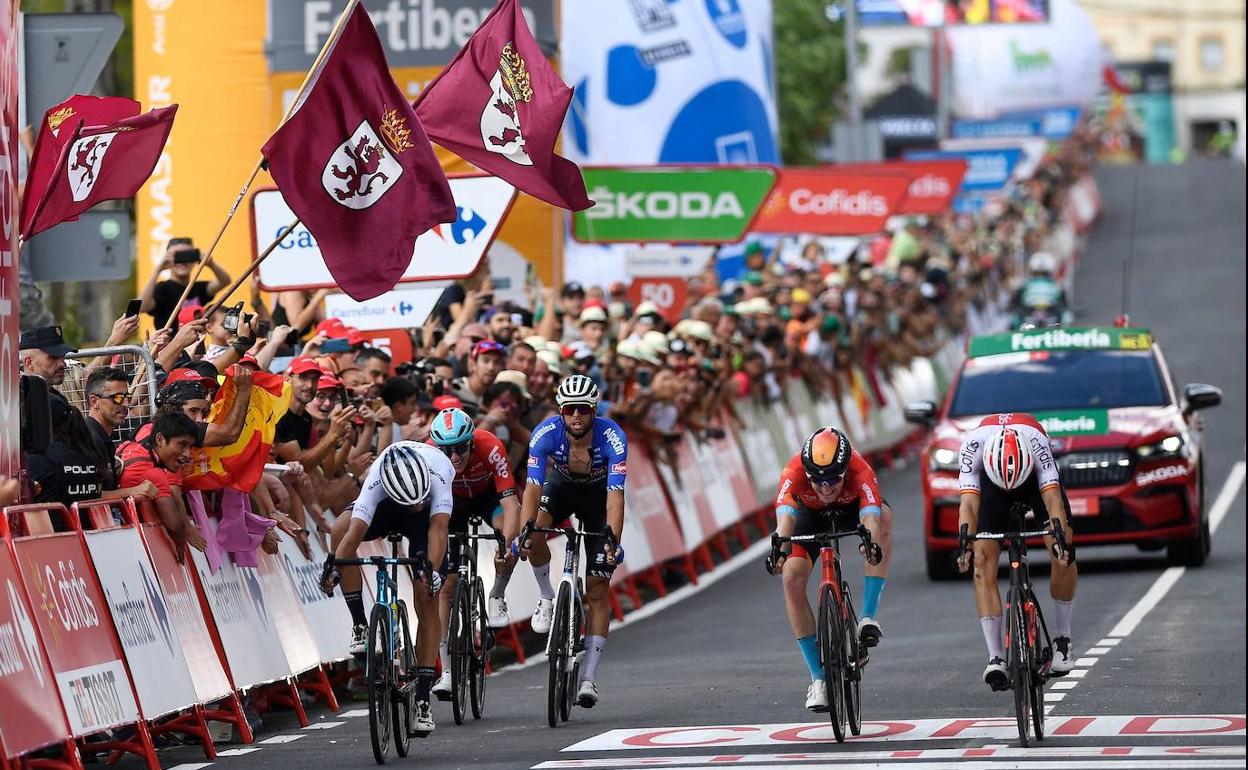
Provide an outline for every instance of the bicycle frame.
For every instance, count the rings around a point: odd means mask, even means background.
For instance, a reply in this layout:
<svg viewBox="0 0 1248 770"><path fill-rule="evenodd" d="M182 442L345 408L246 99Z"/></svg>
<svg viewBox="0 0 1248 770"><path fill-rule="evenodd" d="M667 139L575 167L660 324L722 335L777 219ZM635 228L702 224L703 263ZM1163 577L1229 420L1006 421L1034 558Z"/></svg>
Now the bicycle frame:
<svg viewBox="0 0 1248 770"><path fill-rule="evenodd" d="M584 600L579 579L581 546L581 542L586 533L579 530L574 527L552 528L540 528L534 527L530 531L536 533L544 533L550 535L562 535L566 536L564 566L559 584L569 583L574 607L579 603L583 606ZM546 654L550 654L550 644L555 635L548 634ZM556 596L559 591L556 586Z"/></svg>
<svg viewBox="0 0 1248 770"><path fill-rule="evenodd" d="M391 543L391 557L376 556L350 559L335 559L335 564L343 566L373 566L377 568L375 604L386 608L389 625L387 637L387 659L393 660L395 653L395 641L399 628L399 604L398 570L399 566L418 567L425 573L427 585L432 585L432 569L423 551L412 557L399 557L399 545L404 538L392 535L388 538Z"/></svg>

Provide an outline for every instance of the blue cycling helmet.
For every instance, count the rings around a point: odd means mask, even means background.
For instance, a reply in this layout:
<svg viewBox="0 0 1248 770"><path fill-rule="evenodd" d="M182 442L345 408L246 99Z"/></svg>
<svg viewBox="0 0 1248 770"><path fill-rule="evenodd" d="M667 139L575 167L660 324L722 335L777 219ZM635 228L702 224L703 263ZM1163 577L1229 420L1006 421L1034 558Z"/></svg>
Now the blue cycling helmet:
<svg viewBox="0 0 1248 770"><path fill-rule="evenodd" d="M439 446L453 446L471 439L474 433L474 422L463 410L456 408L448 408L441 411L435 416L432 422L430 433L434 443Z"/></svg>

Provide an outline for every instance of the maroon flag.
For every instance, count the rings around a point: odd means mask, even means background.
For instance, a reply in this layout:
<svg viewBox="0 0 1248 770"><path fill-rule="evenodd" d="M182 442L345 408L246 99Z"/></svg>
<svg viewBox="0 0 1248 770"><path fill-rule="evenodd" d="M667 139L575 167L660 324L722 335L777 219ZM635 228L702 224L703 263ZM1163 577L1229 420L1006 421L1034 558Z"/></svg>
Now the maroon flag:
<svg viewBox="0 0 1248 770"><path fill-rule="evenodd" d="M86 126L81 118L74 118L73 129L64 143L52 176L41 199L33 202L34 209L22 233L23 240L65 221L71 220L102 201L133 197L150 176L166 143L177 109L177 104L104 125ZM62 124L60 131L63 136L67 126Z"/></svg>
<svg viewBox="0 0 1248 770"><path fill-rule="evenodd" d="M46 195L55 175L63 148L79 122L88 126L107 125L139 114L142 106L136 101L123 97L99 97L87 95L75 95L47 111L35 144L23 194L20 220L22 233L27 231L36 208Z"/></svg>
<svg viewBox="0 0 1248 770"><path fill-rule="evenodd" d="M416 238L436 224L454 222L458 218L449 185L415 112L389 73L382 46L366 10L357 4L337 39L331 42L320 71L315 72L294 112L261 149L287 204L315 237L326 264L338 285L355 300L367 300L393 288L412 260Z"/></svg>
<svg viewBox="0 0 1248 770"><path fill-rule="evenodd" d="M578 211L592 207L579 167L555 153L555 146L573 91L555 74L529 30L517 0L502 0L451 62L417 99L416 110L431 139L474 165L505 180L534 197L563 208Z"/></svg>

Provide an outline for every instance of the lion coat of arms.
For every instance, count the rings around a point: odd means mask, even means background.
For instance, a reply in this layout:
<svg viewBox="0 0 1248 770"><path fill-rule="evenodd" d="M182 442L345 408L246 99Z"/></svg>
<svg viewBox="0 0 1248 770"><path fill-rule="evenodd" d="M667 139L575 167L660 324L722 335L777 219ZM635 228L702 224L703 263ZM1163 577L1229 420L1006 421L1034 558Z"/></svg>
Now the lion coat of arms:
<svg viewBox="0 0 1248 770"><path fill-rule="evenodd" d="M517 104L532 102L533 94L529 73L525 61L516 50L513 44L509 42L501 49L499 67L490 80L491 94L481 114L481 134L485 149L498 154L519 165L532 166L533 162L527 153Z"/></svg>

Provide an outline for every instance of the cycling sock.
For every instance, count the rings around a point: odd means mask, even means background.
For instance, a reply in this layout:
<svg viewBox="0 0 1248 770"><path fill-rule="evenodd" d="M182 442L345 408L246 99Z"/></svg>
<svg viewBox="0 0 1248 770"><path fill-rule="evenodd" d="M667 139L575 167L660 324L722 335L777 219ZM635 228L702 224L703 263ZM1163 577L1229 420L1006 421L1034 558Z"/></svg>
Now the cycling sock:
<svg viewBox="0 0 1248 770"><path fill-rule="evenodd" d="M885 583L886 578L878 576L865 576L864 581L862 613L863 617L876 618L878 611L879 602Z"/></svg>
<svg viewBox="0 0 1248 770"><path fill-rule="evenodd" d="M1002 625L1003 619L1002 615L980 617L980 621L984 639L989 651L989 658L1004 658L1004 653L1002 635Z"/></svg>
<svg viewBox="0 0 1248 770"><path fill-rule="evenodd" d="M419 666L416 671L416 701L430 701L431 688L436 675L436 668L428 666Z"/></svg>
<svg viewBox="0 0 1248 770"><path fill-rule="evenodd" d="M451 664L447 642L444 638L439 645L439 657L442 670L444 672L450 671L450 666Z"/></svg>
<svg viewBox="0 0 1248 770"><path fill-rule="evenodd" d="M357 626L367 626L368 622L364 607L362 595L362 591L355 591L353 592L344 592L343 596L352 617L353 624Z"/></svg>
<svg viewBox="0 0 1248 770"><path fill-rule="evenodd" d="M496 573L493 585L489 594L490 598L495 598L499 599L504 598L506 589L510 579L511 575L504 575ZM547 575L549 571L549 565L547 565Z"/></svg>
<svg viewBox="0 0 1248 770"><path fill-rule="evenodd" d="M588 635L585 640L586 646L586 652L584 670L582 680L596 681L596 672L602 651L605 645L606 636Z"/></svg>
<svg viewBox="0 0 1248 770"><path fill-rule="evenodd" d="M1056 610L1055 614L1054 633L1054 637L1065 637L1070 638L1071 634L1073 607L1073 599L1069 601L1058 600L1054 599Z"/></svg>
<svg viewBox="0 0 1248 770"><path fill-rule="evenodd" d="M541 598L548 600L555 598L555 592L550 581L550 562L540 567L535 565L532 568L534 576L537 582Z"/></svg>
<svg viewBox="0 0 1248 770"><path fill-rule="evenodd" d="M824 676L823 668L821 664L816 635L813 634L808 636L802 637L796 640L798 646L807 665L812 680L822 680Z"/></svg>

